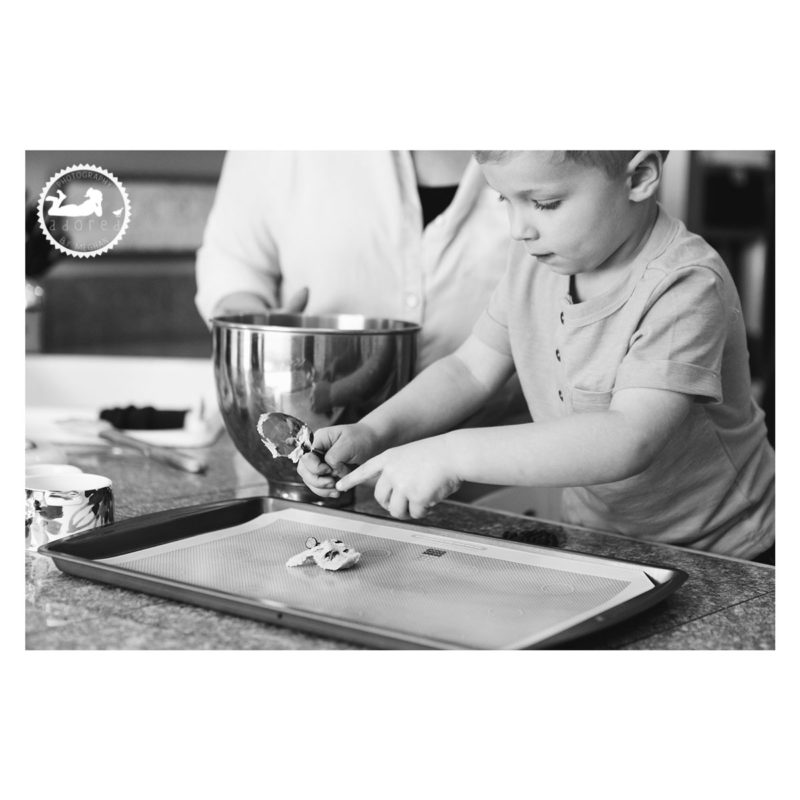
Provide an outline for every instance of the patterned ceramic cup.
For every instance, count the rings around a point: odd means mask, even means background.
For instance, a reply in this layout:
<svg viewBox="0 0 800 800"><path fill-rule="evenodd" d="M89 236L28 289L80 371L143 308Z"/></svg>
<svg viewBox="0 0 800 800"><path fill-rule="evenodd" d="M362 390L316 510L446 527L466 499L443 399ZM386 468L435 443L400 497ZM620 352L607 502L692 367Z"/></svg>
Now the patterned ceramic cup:
<svg viewBox="0 0 800 800"><path fill-rule="evenodd" d="M113 496L111 479L103 476L84 473L63 473L26 477L26 547L33 549L60 538L113 522Z"/></svg>

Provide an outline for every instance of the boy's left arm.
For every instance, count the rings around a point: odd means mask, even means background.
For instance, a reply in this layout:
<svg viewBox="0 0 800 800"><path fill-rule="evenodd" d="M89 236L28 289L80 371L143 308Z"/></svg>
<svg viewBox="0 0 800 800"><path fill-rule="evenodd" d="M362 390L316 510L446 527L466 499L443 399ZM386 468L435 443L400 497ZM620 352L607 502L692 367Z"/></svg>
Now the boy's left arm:
<svg viewBox="0 0 800 800"><path fill-rule="evenodd" d="M462 429L390 449L369 460L341 480L337 486L342 491L376 477L375 499L396 518L423 517L431 507L453 493L463 481L508 485L553 486L576 486L614 482L642 472L653 460L688 413L693 396L661 389L629 388L616 392L607 411L573 414L557 420L512 426L477 429Z"/></svg>

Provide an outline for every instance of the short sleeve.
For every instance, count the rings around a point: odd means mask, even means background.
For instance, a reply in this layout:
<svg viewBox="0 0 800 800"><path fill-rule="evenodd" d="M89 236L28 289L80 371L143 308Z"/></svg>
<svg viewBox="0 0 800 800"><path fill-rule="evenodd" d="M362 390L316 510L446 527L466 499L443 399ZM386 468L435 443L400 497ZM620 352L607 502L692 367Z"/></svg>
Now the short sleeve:
<svg viewBox="0 0 800 800"><path fill-rule="evenodd" d="M656 388L679 392L715 402L722 402L721 366L728 329L729 313L739 313L725 298L726 294L722 279L713 269L701 266L688 266L676 270L661 282L651 296L616 376L614 391L629 388Z"/></svg>
<svg viewBox="0 0 800 800"><path fill-rule="evenodd" d="M495 288L490 298L488 305L478 318L473 329L473 334L485 344L503 355L511 355L511 350L508 325L509 270L507 269Z"/></svg>

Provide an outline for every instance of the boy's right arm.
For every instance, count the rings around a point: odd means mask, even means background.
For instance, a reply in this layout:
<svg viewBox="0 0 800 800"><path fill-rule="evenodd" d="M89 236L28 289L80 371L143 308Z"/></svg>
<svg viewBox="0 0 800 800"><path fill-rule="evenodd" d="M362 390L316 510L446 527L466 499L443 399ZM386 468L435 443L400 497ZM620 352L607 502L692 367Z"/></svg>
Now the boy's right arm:
<svg viewBox="0 0 800 800"><path fill-rule="evenodd" d="M331 467L339 476L347 471L346 464L361 463L388 448L451 430L473 413L508 380L514 370L512 358L492 349L474 336L470 336L454 353L432 364L405 387L356 424L319 429L314 435L314 448L326 453L324 463L312 453L305 456L298 465L298 473L312 490L324 496L334 494Z"/></svg>

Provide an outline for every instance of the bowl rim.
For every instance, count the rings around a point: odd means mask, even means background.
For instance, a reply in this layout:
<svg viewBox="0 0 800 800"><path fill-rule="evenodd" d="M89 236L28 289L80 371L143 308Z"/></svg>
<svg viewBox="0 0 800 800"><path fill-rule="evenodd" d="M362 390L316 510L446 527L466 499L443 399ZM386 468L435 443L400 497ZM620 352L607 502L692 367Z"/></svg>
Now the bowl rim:
<svg viewBox="0 0 800 800"><path fill-rule="evenodd" d="M341 318L360 319L363 324L386 322L392 323L393 328L371 328L365 327L355 328L307 327L287 325L273 325L244 321L244 318L262 315L245 314L216 316L211 318L212 328L237 329L298 334L353 335L376 335L380 336L416 333L420 331L422 326L418 323L395 319L376 317L369 317L357 314L315 314L311 315L276 312L271 312L281 317L332 319Z"/></svg>

